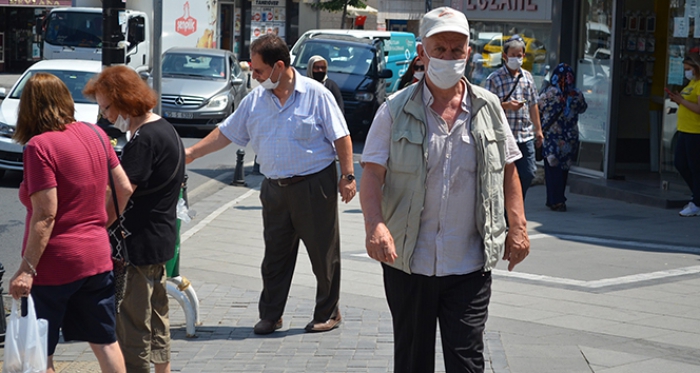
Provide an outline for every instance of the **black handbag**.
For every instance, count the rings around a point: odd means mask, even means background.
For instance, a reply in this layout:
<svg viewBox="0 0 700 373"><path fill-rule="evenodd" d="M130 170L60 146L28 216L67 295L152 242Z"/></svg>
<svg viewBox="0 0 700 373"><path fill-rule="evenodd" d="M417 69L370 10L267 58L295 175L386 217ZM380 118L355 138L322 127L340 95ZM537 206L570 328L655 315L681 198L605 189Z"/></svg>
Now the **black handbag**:
<svg viewBox="0 0 700 373"><path fill-rule="evenodd" d="M107 165L109 182L114 206L117 218L115 223L108 230L112 252L113 271L115 287L115 298L116 312L119 313L121 303L124 297L126 286L126 279L128 271L130 265L126 243L126 231L122 223L122 216L120 212L113 178L109 166L109 154L101 136L97 130L90 124L82 122L94 131L103 147L107 158Z"/></svg>

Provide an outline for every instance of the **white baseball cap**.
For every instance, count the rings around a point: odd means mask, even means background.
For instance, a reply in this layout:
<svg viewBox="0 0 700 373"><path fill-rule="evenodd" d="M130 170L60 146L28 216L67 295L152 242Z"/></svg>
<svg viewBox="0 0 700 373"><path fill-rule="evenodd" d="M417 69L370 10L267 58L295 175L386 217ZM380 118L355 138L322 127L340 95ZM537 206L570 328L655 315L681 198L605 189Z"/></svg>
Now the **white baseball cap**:
<svg viewBox="0 0 700 373"><path fill-rule="evenodd" d="M438 33L447 32L453 32L462 34L470 37L470 28L466 16L461 12L449 7L439 7L425 14L420 24L420 32L421 38L426 38Z"/></svg>

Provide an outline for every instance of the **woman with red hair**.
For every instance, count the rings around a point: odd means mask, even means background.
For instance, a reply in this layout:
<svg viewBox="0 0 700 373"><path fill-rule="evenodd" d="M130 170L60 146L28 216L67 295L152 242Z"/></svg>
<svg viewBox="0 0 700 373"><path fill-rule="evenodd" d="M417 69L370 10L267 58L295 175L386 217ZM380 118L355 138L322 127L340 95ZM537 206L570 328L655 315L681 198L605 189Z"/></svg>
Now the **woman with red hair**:
<svg viewBox="0 0 700 373"><path fill-rule="evenodd" d="M121 162L134 191L124 211L122 224L127 234L125 239L130 264L126 276L126 288L123 300L117 311L117 335L125 360L128 372L150 372L150 364L155 363L155 373L170 372L170 341L165 263L174 257L177 234L176 221L176 207L185 172L184 149L178 135L170 123L150 111L156 104L157 96L133 69L123 66L106 67L101 74L89 82L83 92L86 96L95 98L103 116L121 130L128 133L129 140L122 150Z"/></svg>

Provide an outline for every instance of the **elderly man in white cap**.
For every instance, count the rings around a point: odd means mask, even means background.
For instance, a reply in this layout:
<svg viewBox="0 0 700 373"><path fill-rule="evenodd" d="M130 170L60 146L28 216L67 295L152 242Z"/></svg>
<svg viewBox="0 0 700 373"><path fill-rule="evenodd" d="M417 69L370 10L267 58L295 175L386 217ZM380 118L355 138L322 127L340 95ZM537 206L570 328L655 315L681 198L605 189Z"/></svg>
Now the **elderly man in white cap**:
<svg viewBox="0 0 700 373"><path fill-rule="evenodd" d="M360 195L366 230L366 248L370 257L382 263L386 295L393 320L395 351L395 372L434 372L436 324L439 319L446 372L484 372L483 336L490 297L491 273L499 258L509 261L508 270L512 269L529 254L529 245L520 184L514 161L521 156L498 98L490 92L469 83L463 75L470 54L468 22L464 14L448 7L440 7L424 15L420 28L423 43L417 50L427 72L424 79L392 96L379 108L367 137L362 158L363 172ZM506 225L504 210L508 217L509 229Z"/></svg>

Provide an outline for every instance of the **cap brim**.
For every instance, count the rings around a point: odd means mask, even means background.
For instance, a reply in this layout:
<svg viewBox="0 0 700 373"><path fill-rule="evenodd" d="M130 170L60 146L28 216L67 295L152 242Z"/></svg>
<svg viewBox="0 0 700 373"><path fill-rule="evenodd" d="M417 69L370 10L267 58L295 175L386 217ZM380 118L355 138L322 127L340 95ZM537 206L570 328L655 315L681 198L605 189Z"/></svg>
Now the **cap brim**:
<svg viewBox="0 0 700 373"><path fill-rule="evenodd" d="M450 32L462 34L468 37L470 36L470 32L468 30L460 29L455 29L454 27L445 25L447 26L440 26L432 30L431 30L425 35L422 37L429 37L438 33Z"/></svg>

